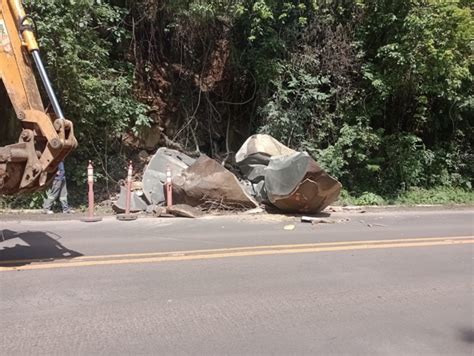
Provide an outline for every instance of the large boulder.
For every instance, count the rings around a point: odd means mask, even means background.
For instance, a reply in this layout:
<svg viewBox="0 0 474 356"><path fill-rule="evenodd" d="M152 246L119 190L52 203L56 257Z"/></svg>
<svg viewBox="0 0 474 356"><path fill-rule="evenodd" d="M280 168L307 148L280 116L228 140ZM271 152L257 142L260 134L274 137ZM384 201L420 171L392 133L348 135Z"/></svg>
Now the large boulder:
<svg viewBox="0 0 474 356"><path fill-rule="evenodd" d="M291 155L272 157L265 171L265 188L268 199L273 205L283 211L301 213L318 213L338 199L342 186L338 181L329 175L305 152L297 152Z"/></svg>
<svg viewBox="0 0 474 356"><path fill-rule="evenodd" d="M225 207L234 208L256 208L258 204L253 197L248 194L235 176L216 161L206 156L201 156L189 167L184 170L173 179L173 203L179 203L197 206L208 202L212 202L220 204Z"/></svg>
<svg viewBox="0 0 474 356"><path fill-rule="evenodd" d="M338 198L342 186L337 180L327 174L306 152L297 152L280 143L270 135L251 135L236 154L236 163L240 169L245 179L251 182L254 196L258 201L273 205L282 211L298 213L318 213Z"/></svg>

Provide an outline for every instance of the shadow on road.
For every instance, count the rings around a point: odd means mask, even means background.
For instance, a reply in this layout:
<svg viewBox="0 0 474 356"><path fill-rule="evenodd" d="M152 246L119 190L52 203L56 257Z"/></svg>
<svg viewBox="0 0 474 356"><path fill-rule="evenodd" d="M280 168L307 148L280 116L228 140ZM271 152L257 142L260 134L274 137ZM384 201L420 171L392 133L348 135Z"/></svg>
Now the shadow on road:
<svg viewBox="0 0 474 356"><path fill-rule="evenodd" d="M82 254L78 252L68 249L57 241L62 237L54 234L37 231L17 232L6 229L0 229L0 266L6 267L21 266L32 262L28 260L52 261L50 260L67 259L82 256ZM14 245L12 240L19 239Z"/></svg>
<svg viewBox="0 0 474 356"><path fill-rule="evenodd" d="M470 344L474 344L474 330L471 328L463 328L461 329L460 330L460 336L461 340L465 342Z"/></svg>

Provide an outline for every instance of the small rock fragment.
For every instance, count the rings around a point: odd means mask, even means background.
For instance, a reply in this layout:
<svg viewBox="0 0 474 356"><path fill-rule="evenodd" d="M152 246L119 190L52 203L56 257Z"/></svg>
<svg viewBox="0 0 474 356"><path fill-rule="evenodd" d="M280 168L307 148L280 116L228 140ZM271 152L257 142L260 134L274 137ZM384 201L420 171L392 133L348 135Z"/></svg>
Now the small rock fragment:
<svg viewBox="0 0 474 356"><path fill-rule="evenodd" d="M131 190L134 191L142 191L143 187L143 185L141 181L133 181L132 183ZM144 193L142 192L140 195L141 195Z"/></svg>
<svg viewBox="0 0 474 356"><path fill-rule="evenodd" d="M148 214L152 214L157 217L158 217L162 216L162 214L166 213L166 208L161 206L153 205L149 205L147 208L146 213Z"/></svg>
<svg viewBox="0 0 474 356"><path fill-rule="evenodd" d="M301 222L309 222L313 224L313 225L315 224L322 223L333 224L337 222L342 222L340 220L345 220L346 219L341 219L336 221L332 219L316 218L317 217L302 216L301 218Z"/></svg>
<svg viewBox="0 0 474 356"><path fill-rule="evenodd" d="M370 228L375 227L387 227L387 225L382 224L378 224L368 223L363 220L360 220L360 223L364 224Z"/></svg>
<svg viewBox="0 0 474 356"><path fill-rule="evenodd" d="M256 207L258 208L249 209L251 210L247 210L242 214L259 214L264 212L264 209L260 207Z"/></svg>
<svg viewBox="0 0 474 356"><path fill-rule="evenodd" d="M284 230L291 231L295 229L295 225L291 224L290 225L286 225L284 226Z"/></svg>
<svg viewBox="0 0 474 356"><path fill-rule="evenodd" d="M312 217L306 216L302 216L301 218L301 222L311 222L319 220L319 218Z"/></svg>
<svg viewBox="0 0 474 356"><path fill-rule="evenodd" d="M203 216L204 215L202 211L189 205L183 204L178 204L166 208L166 211L170 214L172 214L176 216L192 218L198 218Z"/></svg>
<svg viewBox="0 0 474 356"><path fill-rule="evenodd" d="M343 206L343 211L355 211L362 210L361 207L357 206L345 206L344 208Z"/></svg>

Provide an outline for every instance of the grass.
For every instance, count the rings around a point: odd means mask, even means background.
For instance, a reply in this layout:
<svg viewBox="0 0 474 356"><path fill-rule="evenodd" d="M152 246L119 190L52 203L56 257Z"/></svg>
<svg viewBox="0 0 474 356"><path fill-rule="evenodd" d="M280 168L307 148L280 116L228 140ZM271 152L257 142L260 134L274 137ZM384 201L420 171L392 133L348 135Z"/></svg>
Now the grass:
<svg viewBox="0 0 474 356"><path fill-rule="evenodd" d="M363 194L356 196L352 195L343 189L343 191L339 200L339 204L344 205L403 205L407 206L420 205L453 205L460 204L465 205L474 204L474 191L455 187L436 187L431 189L413 188L403 192L394 197L383 197L371 192L364 192Z"/></svg>
<svg viewBox="0 0 474 356"><path fill-rule="evenodd" d="M440 204L444 205L457 204L474 204L474 191L470 190L465 190L461 188L445 187L436 187L438 188L427 189L419 189L421 188L412 189L402 194L395 200L395 204L407 205L424 204Z"/></svg>

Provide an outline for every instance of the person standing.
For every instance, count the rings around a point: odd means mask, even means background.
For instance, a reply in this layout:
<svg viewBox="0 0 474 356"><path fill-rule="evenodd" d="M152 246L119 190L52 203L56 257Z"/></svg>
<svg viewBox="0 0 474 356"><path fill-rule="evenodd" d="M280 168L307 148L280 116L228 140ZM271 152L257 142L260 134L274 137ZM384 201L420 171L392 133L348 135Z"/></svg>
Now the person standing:
<svg viewBox="0 0 474 356"><path fill-rule="evenodd" d="M56 175L54 178L51 188L47 192L47 196L43 204L44 213L49 214L54 214L52 207L55 201L59 198L62 208L63 213L74 213L74 210L71 209L68 204L67 195L66 176L65 172L64 163L60 161Z"/></svg>

